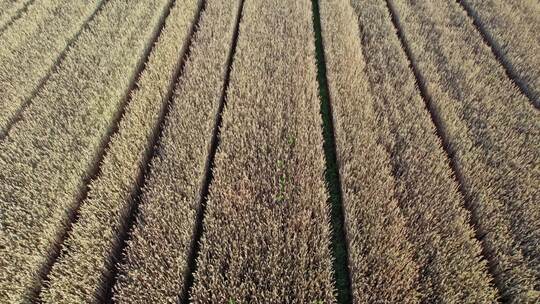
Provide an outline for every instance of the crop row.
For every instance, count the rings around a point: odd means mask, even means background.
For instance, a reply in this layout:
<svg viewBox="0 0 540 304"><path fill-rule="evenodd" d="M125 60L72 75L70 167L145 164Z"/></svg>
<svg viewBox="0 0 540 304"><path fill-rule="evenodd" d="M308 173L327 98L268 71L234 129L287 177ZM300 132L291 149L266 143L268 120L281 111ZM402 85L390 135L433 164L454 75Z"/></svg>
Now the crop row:
<svg viewBox="0 0 540 304"><path fill-rule="evenodd" d="M192 303L224 302L235 303L335 303L330 246L329 210L323 177L325 165L323 152L320 108L317 91L314 36L310 1L253 0L245 2L236 55L234 61L220 135L220 143L215 159L214 176L209 195L191 298Z"/></svg>
<svg viewBox="0 0 540 304"><path fill-rule="evenodd" d="M503 299L515 302L527 302L539 299L538 280L540 273L540 248L537 243L540 238L540 210L538 206L538 195L540 136L540 114L511 81L460 5L452 1L435 1L389 0L390 7L402 32L404 45L408 50L413 64L422 78L420 83L430 100L428 104L455 165L455 169L478 229L478 235L482 240Z"/></svg>
<svg viewBox="0 0 540 304"><path fill-rule="evenodd" d="M23 107L29 100L58 63L59 59L71 43L75 39L88 18L94 14L105 0L99 0L68 2L59 0L43 0L32 4L21 18L17 19L13 24L0 34L2 45L0 49L0 102L0 137L4 136L10 125Z"/></svg>
<svg viewBox="0 0 540 304"><path fill-rule="evenodd" d="M201 212L203 189L207 174L209 154L212 148L213 135L217 127L216 120L221 111L232 44L236 25L239 21L240 1L207 0L182 75L178 81L172 100L172 106L166 120L156 156L152 159L150 172L143 190L138 215L130 237L113 295L116 302L143 303L174 303L180 298L185 302L186 286L190 274L189 263L193 245L194 232Z"/></svg>
<svg viewBox="0 0 540 304"><path fill-rule="evenodd" d="M128 219L133 211L138 187L155 143L153 139L158 136L160 123L164 117L181 64L199 8L199 1L176 1L167 18L158 40L154 46L144 69L130 98L117 131L111 138L100 166L99 175L92 181L86 198L81 204L78 217L62 247L61 255L53 266L41 296L42 303L88 303L95 302L107 296L107 285L114 273L115 253L119 251L123 241L121 237L127 229Z"/></svg>
<svg viewBox="0 0 540 304"><path fill-rule="evenodd" d="M165 9L170 3L165 0L146 1L136 5L126 0L110 0L83 31L60 65L37 95L7 136L0 144L0 207L2 211L0 226L2 230L0 239L0 302L29 302L37 290L41 278L57 243L66 230L74 209L84 193L86 181L94 167L108 133L124 101L138 70L144 63L140 60L150 47L150 41L157 31Z"/></svg>
<svg viewBox="0 0 540 304"><path fill-rule="evenodd" d="M135 4L128 0L93 0L74 3L45 0L26 7L13 25L0 32L0 41L9 43L0 52L0 136L0 302L13 303L163 302L222 303L335 303L336 269L332 269L331 230L321 123L320 102L330 102L334 132L344 224L348 273L353 303L492 303L500 299L513 303L532 303L540 299L540 210L537 205L540 174L540 114L506 74L508 66L538 99L537 71L529 68L538 60L530 39L534 36L537 4L527 0L519 4L473 0L452 1L380 0L325 0L312 7L310 0L153 0ZM317 97L316 44L313 19L320 16L322 29L324 80ZM0 2L0 7L24 7L26 1Z"/></svg>
<svg viewBox="0 0 540 304"><path fill-rule="evenodd" d="M32 0L0 0L0 32L19 16L17 15L21 14L24 9L34 1Z"/></svg>
<svg viewBox="0 0 540 304"><path fill-rule="evenodd" d="M357 17L348 0L329 0L320 2L320 13L328 83L334 121L338 162L339 162L349 261L348 265L351 279L353 303L371 303L384 299L390 303L413 303L420 298L416 288L418 273L418 266L414 260L412 244L407 240L406 221L399 209L395 191L395 184L388 152L378 141L378 131L375 126L379 125L374 106L374 102L366 75L366 65L363 56Z"/></svg>
<svg viewBox="0 0 540 304"><path fill-rule="evenodd" d="M526 93L536 106L540 107L540 53L540 3L535 0L507 1L502 0L460 0L462 4L473 18L483 34L487 36L496 52L503 62L517 77L516 81L520 86L525 88Z"/></svg>
<svg viewBox="0 0 540 304"><path fill-rule="evenodd" d="M401 303L430 302L491 302L497 296L485 263L480 257L481 248L468 221L469 213L465 208L445 152L415 80L384 1L361 0L351 1L351 5L336 1L322 5L323 32L327 62L330 94L335 117L337 149L342 185L353 293L355 301L368 303L382 298ZM338 19L331 14L339 9L344 17Z"/></svg>

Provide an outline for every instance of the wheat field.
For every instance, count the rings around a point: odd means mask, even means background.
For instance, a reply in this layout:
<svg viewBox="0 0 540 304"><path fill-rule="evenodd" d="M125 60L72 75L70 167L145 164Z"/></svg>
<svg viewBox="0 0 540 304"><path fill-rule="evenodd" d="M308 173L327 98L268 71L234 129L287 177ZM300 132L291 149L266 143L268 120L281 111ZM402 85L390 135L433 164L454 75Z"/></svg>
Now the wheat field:
<svg viewBox="0 0 540 304"><path fill-rule="evenodd" d="M0 0L0 303L309 303L540 303L540 2L533 0L459 0L455 1L379 0Z"/></svg>

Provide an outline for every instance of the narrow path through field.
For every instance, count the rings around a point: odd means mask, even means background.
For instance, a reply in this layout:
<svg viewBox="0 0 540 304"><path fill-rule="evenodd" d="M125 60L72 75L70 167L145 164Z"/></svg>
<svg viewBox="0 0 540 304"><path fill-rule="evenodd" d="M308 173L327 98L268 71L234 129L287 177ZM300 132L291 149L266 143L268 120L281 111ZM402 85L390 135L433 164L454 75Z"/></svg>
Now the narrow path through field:
<svg viewBox="0 0 540 304"><path fill-rule="evenodd" d="M44 76L37 84L34 90L30 94L28 98L24 100L20 106L15 112L12 117L8 120L5 128L0 130L0 141L4 139L9 133L12 128L21 118L21 116L25 110L31 103L32 101L47 82L53 73L54 74L57 69L65 57L67 53L78 39L81 34L89 25L92 20L97 16L104 6L109 0L103 0L96 8L92 13L84 22L77 33L69 40L65 47L58 55L58 56Z"/></svg>
<svg viewBox="0 0 540 304"><path fill-rule="evenodd" d="M136 72L132 79L128 89L125 94L125 98L115 116L111 127L108 131L104 139L95 161L90 171L89 177L86 179L85 185L74 209L70 210L69 225L58 240L51 249L48 263L44 265L41 271L41 281L46 281L52 267L59 257L61 247L78 218L78 211L82 202L86 200L89 190L89 183L99 175L100 170L100 166L105 155L106 148L113 134L117 132L119 123L123 116L127 105L130 101L130 94L135 88L144 69L152 50L152 47L156 42L164 26L166 20L171 8L174 4L176 0L171 0L167 6L166 10L159 20L159 23L151 38L143 55L137 65ZM65 51L60 55L58 63L65 56L65 52L87 25L89 21L93 18L108 0L105 0L85 23L79 32L69 44ZM38 289L34 295L36 299L42 289ZM46 81L45 79L40 86L41 87Z"/></svg>
<svg viewBox="0 0 540 304"><path fill-rule="evenodd" d="M326 163L325 177L329 194L331 208L332 224L332 249L334 257L333 263L334 275L337 291L337 299L338 303L352 303L351 282L348 265L348 254L344 219L343 202L339 169L336 154L336 146L332 110L326 73L326 63L324 55L324 47L321 32L321 23L318 0L313 0L312 5L313 13L316 55L317 69L317 79L319 87L319 96L321 104L321 114L323 122L323 135L324 141L323 145Z"/></svg>
<svg viewBox="0 0 540 304"><path fill-rule="evenodd" d="M457 3L460 4L463 9L472 20L474 25L486 44L488 45L499 62L504 69L507 75L512 81L537 109L540 109L540 100L534 96L534 94L529 86L519 75L512 63L507 58L503 49L486 28L473 8L465 1L461 0L457 0Z"/></svg>
<svg viewBox="0 0 540 304"><path fill-rule="evenodd" d="M487 248L482 236L479 233L479 227L477 217L463 188L462 174L457 166L446 135L441 126L441 121L438 114L433 106L431 98L428 93L425 81L422 75L419 71L415 63L409 46L403 34L403 30L393 4L392 0L386 0L388 9L402 47L406 55L414 75L422 98L425 103L427 111L428 111L436 131L437 136L440 138L443 148L448 157L453 175L457 182L459 191L464 198L465 204L465 208L470 212L469 223L474 229L476 238L482 247L482 252L483 258L487 260L489 273L494 279L496 285L500 293L500 285L493 266L494 262L492 258L491 249Z"/></svg>

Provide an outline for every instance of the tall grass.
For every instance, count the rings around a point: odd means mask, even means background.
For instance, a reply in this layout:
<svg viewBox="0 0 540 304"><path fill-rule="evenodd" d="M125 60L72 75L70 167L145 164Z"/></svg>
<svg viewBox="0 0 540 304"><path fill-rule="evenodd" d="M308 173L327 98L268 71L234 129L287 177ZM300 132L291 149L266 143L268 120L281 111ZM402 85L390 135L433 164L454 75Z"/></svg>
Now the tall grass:
<svg viewBox="0 0 540 304"><path fill-rule="evenodd" d="M315 56L311 1L254 0L246 1L227 99L220 136L220 145L215 159L214 176L204 220L204 228L191 297L192 303L335 303L330 245L330 218L323 176L325 167L322 145L320 106L317 91Z"/></svg>
<svg viewBox="0 0 540 304"><path fill-rule="evenodd" d="M77 219L62 247L61 254L50 273L41 297L42 303L84 303L97 302L107 296L107 284L112 280L115 252L119 250L123 241L121 237L133 210L140 182L153 148L154 138L159 134L160 122L165 113L190 37L191 29L195 24L200 1L177 1L170 11L165 24L134 90L118 128L118 132L112 136L101 165L99 175L92 181L87 197L82 203Z"/></svg>
<svg viewBox="0 0 540 304"><path fill-rule="evenodd" d="M135 5L129 0L111 0L83 31L58 68L24 113L23 117L11 130L8 136L0 144L0 209L2 213L0 220L0 302L30 302L39 286L41 277L61 236L65 233L74 209L85 190L85 182L95 167L97 159L114 119L125 99L131 84L153 37L168 1L164 0L149 1Z"/></svg>
<svg viewBox="0 0 540 304"><path fill-rule="evenodd" d="M540 209L538 205L539 198L540 162L540 114L519 91L507 77L504 70L458 3L439 0L427 2L403 0L395 1L390 2L402 29L405 43L410 50L412 59L423 78L422 84L432 101L431 107L452 156L468 202L477 222L478 233L486 249L503 299L514 303L535 302L540 298L538 279L540 275L540 248L537 241L540 237Z"/></svg>

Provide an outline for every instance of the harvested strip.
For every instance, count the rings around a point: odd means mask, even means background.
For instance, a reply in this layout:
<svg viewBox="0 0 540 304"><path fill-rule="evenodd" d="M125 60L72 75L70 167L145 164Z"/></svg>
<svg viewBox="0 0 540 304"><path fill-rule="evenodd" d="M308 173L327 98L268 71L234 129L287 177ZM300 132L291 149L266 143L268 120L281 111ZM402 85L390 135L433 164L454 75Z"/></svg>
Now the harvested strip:
<svg viewBox="0 0 540 304"><path fill-rule="evenodd" d="M388 153L378 141L379 132L374 126L380 125L375 112L368 79L365 73L365 63L361 51L357 18L348 0L327 0L321 2L320 10L329 88L333 111L337 151L341 180L345 215L349 258L349 265L352 281L353 303L374 303L383 301L389 303L416 303L420 298L416 289L418 277L418 267L413 258L412 244L407 239L407 232L405 220L398 207L395 192L395 185Z"/></svg>
<svg viewBox="0 0 540 304"><path fill-rule="evenodd" d="M85 190L84 186L94 168L110 131L139 68L142 64L143 56L151 46L149 42L159 29L160 21L169 2L165 0L146 1L135 5L129 0L111 0L83 32L58 69L43 88L0 146L0 211L0 228L0 270L0 302L28 302L39 285L41 270L48 262L51 254L69 224L70 217Z"/></svg>
<svg viewBox="0 0 540 304"><path fill-rule="evenodd" d="M183 294L188 273L186 273L194 229L200 204L200 195L208 152L210 148L213 130L220 106L225 77L228 66L227 61L231 48L235 26L238 21L241 1L208 0L201 17L182 76L177 85L156 156L152 161L150 173L141 198L140 211L131 235L126 252L126 259L120 270L120 275L114 290L114 301L122 303L173 303Z"/></svg>
<svg viewBox="0 0 540 304"><path fill-rule="evenodd" d="M502 62L512 75L517 76L516 83L526 91L527 95L538 108L540 106L540 3L536 0L508 1L504 0L461 0L460 2L474 19L479 29L488 39L497 56L501 56Z"/></svg>
<svg viewBox="0 0 540 304"><path fill-rule="evenodd" d="M335 303L330 245L330 220L324 181L324 163L320 109L317 93L314 40L310 0L255 0L246 2L227 100L227 106L224 112L219 149L216 155L213 181L211 185L194 284L191 294L191 303Z"/></svg>
<svg viewBox="0 0 540 304"><path fill-rule="evenodd" d="M491 282L486 263L481 257L481 247L475 237L473 228L469 224L469 213L464 207L464 200L458 190L458 184L453 177L449 162L428 111L417 87L405 53L402 49L384 0L353 0L353 6L358 16L361 38L363 45L362 51L366 64L366 73L373 101L376 117L379 117L377 142L382 143L389 155L395 182L395 192L401 212L406 219L409 240L414 246L414 256L420 272L418 287L421 303L491 303L496 301L496 291Z"/></svg>
<svg viewBox="0 0 540 304"><path fill-rule="evenodd" d="M437 0L428 2L408 1L389 2L402 28L405 42L409 47L413 62L423 77L422 84L432 100L431 109L441 130L451 155L478 227L480 235L490 256L502 298L514 302L537 302L540 297L540 249L538 242L540 235L539 181L540 175L540 113L534 108L511 82L458 3Z"/></svg>
<svg viewBox="0 0 540 304"><path fill-rule="evenodd" d="M83 25L92 16L105 0L72 1L52 0L38 1L29 7L24 17L15 21L13 25L0 34L0 40L2 44L0 51L0 105L0 138L4 136L21 109L36 92L42 82L54 69L65 50L79 34Z"/></svg>
<svg viewBox="0 0 540 304"><path fill-rule="evenodd" d="M151 155L153 139L158 134L159 122L164 114L181 61L187 47L190 31L199 7L199 0L176 2L167 19L158 41L154 47L148 61L119 125L118 132L113 135L100 168L99 176L91 183L87 198L82 204L78 219L64 244L60 257L49 275L49 281L41 295L42 303L94 303L105 296L106 283L110 278L114 260L114 252L123 240L117 238L125 228L127 218L132 213L134 196L137 190L146 163Z"/></svg>
<svg viewBox="0 0 540 304"><path fill-rule="evenodd" d="M0 31L4 29L10 22L16 18L19 13L29 5L35 1L33 0L0 0Z"/></svg>

